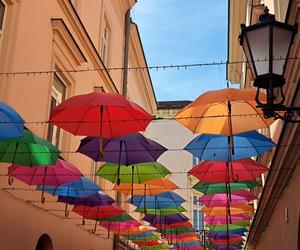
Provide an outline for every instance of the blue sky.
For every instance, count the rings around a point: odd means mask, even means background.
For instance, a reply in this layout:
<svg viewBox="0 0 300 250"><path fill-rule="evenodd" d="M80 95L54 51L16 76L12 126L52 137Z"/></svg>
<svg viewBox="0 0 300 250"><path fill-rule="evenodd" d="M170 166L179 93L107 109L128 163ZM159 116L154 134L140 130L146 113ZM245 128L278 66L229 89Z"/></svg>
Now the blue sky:
<svg viewBox="0 0 300 250"><path fill-rule="evenodd" d="M138 24L139 30L148 64L150 66L161 65L203 63L222 60L225 61L227 57L227 0L139 0L138 1L131 13L133 21ZM176 70L178 69L162 70L151 70L150 72L156 95L158 101L175 100L193 100L205 91L223 88L226 87L226 78L225 65L220 66L209 66Z"/></svg>

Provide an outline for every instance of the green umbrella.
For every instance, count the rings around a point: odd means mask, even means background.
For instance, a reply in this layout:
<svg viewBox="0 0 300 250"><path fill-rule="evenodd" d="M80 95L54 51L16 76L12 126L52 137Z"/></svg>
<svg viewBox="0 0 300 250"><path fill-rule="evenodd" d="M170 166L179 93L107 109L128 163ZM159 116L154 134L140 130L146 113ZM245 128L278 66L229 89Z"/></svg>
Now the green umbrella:
<svg viewBox="0 0 300 250"><path fill-rule="evenodd" d="M153 235L145 237L140 237L138 238L134 236L136 235L129 235L128 234L127 239L132 241L137 242L149 241L161 239L159 237L153 234Z"/></svg>
<svg viewBox="0 0 300 250"><path fill-rule="evenodd" d="M227 190L226 183L205 183L199 182L193 186L193 190L194 189L204 194L212 194L227 193ZM260 185L257 181L253 180L254 181L245 181L241 182L229 183L230 187L230 191L232 192L240 190L248 189L252 189L253 187L260 186Z"/></svg>
<svg viewBox="0 0 300 250"><path fill-rule="evenodd" d="M229 230L238 229L244 228L250 225L249 221L242 221L232 224L228 224L228 228ZM227 225L225 224L223 225L216 225L208 226L209 230L212 231L227 231Z"/></svg>
<svg viewBox="0 0 300 250"><path fill-rule="evenodd" d="M172 229L168 229L168 228L163 231L164 235L169 234L180 234L190 232L195 232L195 229L192 227L178 227L180 228Z"/></svg>
<svg viewBox="0 0 300 250"><path fill-rule="evenodd" d="M157 246L142 246L138 248L141 250L155 250L166 249L170 249L169 246L165 245L159 245Z"/></svg>
<svg viewBox="0 0 300 250"><path fill-rule="evenodd" d="M154 215L168 215L181 213L186 211L184 207L180 206L177 208L170 208L154 209L146 209L147 214ZM144 208L137 208L135 211L135 212L144 213Z"/></svg>
<svg viewBox="0 0 300 250"><path fill-rule="evenodd" d="M136 220L127 213L125 212L120 215L107 218L102 219L100 220L101 222L105 221L110 222L122 222Z"/></svg>
<svg viewBox="0 0 300 250"><path fill-rule="evenodd" d="M120 183L142 183L151 180L161 178L171 173L161 164L157 162L149 162L147 163L142 163L129 166L120 165L120 173L119 171L120 179ZM119 168L118 164L106 163L100 167L97 172L96 175L103 177L105 179L110 181L114 183L118 183L118 168Z"/></svg>
<svg viewBox="0 0 300 250"><path fill-rule="evenodd" d="M49 142L35 135L28 130L24 130L23 136L21 137L0 141L0 162L10 163L28 166L47 165L54 165L58 159L60 152L58 149Z"/></svg>

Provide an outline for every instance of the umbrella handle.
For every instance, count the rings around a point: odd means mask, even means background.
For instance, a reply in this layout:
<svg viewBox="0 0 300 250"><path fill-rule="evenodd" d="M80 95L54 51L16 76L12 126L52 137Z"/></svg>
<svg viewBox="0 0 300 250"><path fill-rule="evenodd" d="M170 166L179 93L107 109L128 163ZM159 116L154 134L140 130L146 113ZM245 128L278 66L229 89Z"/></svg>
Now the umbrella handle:
<svg viewBox="0 0 300 250"><path fill-rule="evenodd" d="M103 107L101 104L100 109L100 128L99 143L99 154L100 158L103 158L104 157L103 142L102 134L103 132Z"/></svg>
<svg viewBox="0 0 300 250"><path fill-rule="evenodd" d="M66 202L65 209L65 217L68 217L69 216L68 205Z"/></svg>
<svg viewBox="0 0 300 250"><path fill-rule="evenodd" d="M85 223L85 218L83 218L82 220L82 224L84 227Z"/></svg>
<svg viewBox="0 0 300 250"><path fill-rule="evenodd" d="M41 203L44 204L45 203L44 190L44 184L43 186L41 198Z"/></svg>
<svg viewBox="0 0 300 250"><path fill-rule="evenodd" d="M94 227L94 229L92 229L92 233L96 233L97 227L97 223L98 225L97 220Z"/></svg>
<svg viewBox="0 0 300 250"><path fill-rule="evenodd" d="M10 174L8 177L8 184L11 185L13 184L14 180L14 179Z"/></svg>

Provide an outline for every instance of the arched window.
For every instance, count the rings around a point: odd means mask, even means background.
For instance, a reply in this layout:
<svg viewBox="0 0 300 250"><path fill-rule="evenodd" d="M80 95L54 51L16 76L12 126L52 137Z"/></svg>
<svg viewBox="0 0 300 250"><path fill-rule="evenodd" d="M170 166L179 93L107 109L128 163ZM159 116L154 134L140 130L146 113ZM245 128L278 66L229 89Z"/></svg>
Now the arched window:
<svg viewBox="0 0 300 250"><path fill-rule="evenodd" d="M41 235L37 243L35 250L53 250L53 246L51 238L46 234L42 234L44 235Z"/></svg>

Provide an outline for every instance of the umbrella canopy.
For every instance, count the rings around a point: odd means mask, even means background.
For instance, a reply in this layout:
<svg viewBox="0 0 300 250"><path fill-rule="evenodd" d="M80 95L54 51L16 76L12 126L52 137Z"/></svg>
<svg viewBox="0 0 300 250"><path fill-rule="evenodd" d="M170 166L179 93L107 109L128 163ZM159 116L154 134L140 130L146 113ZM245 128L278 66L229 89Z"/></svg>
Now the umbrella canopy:
<svg viewBox="0 0 300 250"><path fill-rule="evenodd" d="M138 105L127 100L119 94L109 93L94 92L87 94L74 96L63 102L52 110L49 122L75 135L94 136L98 137L113 138L139 131L144 131L152 119L151 115Z"/></svg>
<svg viewBox="0 0 300 250"><path fill-rule="evenodd" d="M208 207L220 207L233 206L247 203L248 202L257 198L255 195L250 192L246 190L239 190L241 191L236 191L232 193L231 194L231 199L230 201L227 194L213 194L205 195L199 198L199 201L203 204Z"/></svg>
<svg viewBox="0 0 300 250"><path fill-rule="evenodd" d="M242 248L238 246L228 245L230 246L224 245L220 246L219 246L214 249L217 250L237 250L242 249Z"/></svg>
<svg viewBox="0 0 300 250"><path fill-rule="evenodd" d="M154 227L159 229L163 227L165 229L173 229L173 230L177 228L186 227L190 227L194 226L190 223L192 222L186 221L184 222L180 222L169 225L163 225L157 224L151 225Z"/></svg>
<svg viewBox="0 0 300 250"><path fill-rule="evenodd" d="M204 222L210 225L220 225L228 223L229 219L229 216L205 216L203 220L204 220ZM231 218L231 222L233 223L246 220L249 220L251 217L247 215L242 214L240 215L234 215L230 216Z"/></svg>
<svg viewBox="0 0 300 250"><path fill-rule="evenodd" d="M163 231L164 234L167 235L178 235L188 233L194 233L195 231L196 230L192 227L179 227L181 228L171 229L173 228L168 228Z"/></svg>
<svg viewBox="0 0 300 250"><path fill-rule="evenodd" d="M183 232L185 233L177 234L178 233L170 234L166 234L165 237L167 240L171 240L176 239L178 240L187 238L192 237L196 235L195 232Z"/></svg>
<svg viewBox="0 0 300 250"><path fill-rule="evenodd" d="M220 90L207 92L198 97L194 102L188 105L176 114L175 119L194 133L221 134L231 135L253 130L260 128L266 128L275 120L269 119L265 119L263 113L260 108L258 108L255 100L256 90L252 89L239 89L227 88ZM262 98L265 99L265 95L262 94Z"/></svg>
<svg viewBox="0 0 300 250"><path fill-rule="evenodd" d="M207 183L199 182L193 186L193 190L194 189L204 194L213 194L226 193L228 192L227 187L228 185L231 192L232 192L240 190L251 189L261 185L256 181L254 180L252 181L235 182L231 183Z"/></svg>
<svg viewBox="0 0 300 250"><path fill-rule="evenodd" d="M55 186L47 185L46 186L42 185L37 186L37 190L43 191L41 190L43 190L48 193L57 196L80 197L86 196L98 193L99 190L100 192L100 187L86 177L81 177L80 180L64 184L59 186Z"/></svg>
<svg viewBox="0 0 300 250"><path fill-rule="evenodd" d="M24 134L20 137L0 141L0 162L12 163L29 166L42 165L54 165L58 158L60 153L57 148L47 141L35 135L28 130L24 130Z"/></svg>
<svg viewBox="0 0 300 250"><path fill-rule="evenodd" d="M82 197L60 196L58 197L58 201L73 205L78 205L94 207L95 206L101 206L110 205L114 203L116 201L102 191L98 191L98 192L91 195L86 196Z"/></svg>
<svg viewBox="0 0 300 250"><path fill-rule="evenodd" d="M211 242L216 245L222 245L236 243L244 241L244 240L241 236L237 236L239 237L224 239L211 239Z"/></svg>
<svg viewBox="0 0 300 250"><path fill-rule="evenodd" d="M188 172L203 182L210 183L221 183L236 182L236 178L239 181L245 181L254 180L258 177L264 172L268 171L268 168L258 163L251 159L243 159L235 161L230 163L223 161L205 161L199 164ZM229 165L231 165L231 169L229 172Z"/></svg>
<svg viewBox="0 0 300 250"><path fill-rule="evenodd" d="M118 183L118 176L120 179L120 183L142 183L150 180L157 179L161 178L171 173L162 164L155 162L150 162L148 163L143 163L137 164L130 166L123 166L125 165L118 166L118 164L106 163L99 168L96 174L101 177L114 183Z"/></svg>
<svg viewBox="0 0 300 250"><path fill-rule="evenodd" d="M154 141L145 137L139 133L135 133L131 134L116 138L112 139L103 138L103 151L106 153L101 157L100 150L100 145L98 137L87 137L81 140L81 143L77 151L89 157L95 161L107 162L119 164L126 165L126 166L135 164L149 162L155 162L167 149L161 145Z"/></svg>
<svg viewBox="0 0 300 250"><path fill-rule="evenodd" d="M53 165L39 166L35 166L31 167L13 164L9 169L9 175L29 185L48 185L57 186L74 181L79 180L82 174L75 166L68 162L63 160L57 160L57 162Z"/></svg>
<svg viewBox="0 0 300 250"><path fill-rule="evenodd" d="M146 211L147 214L158 215L168 215L181 213L186 211L184 207L180 206L176 208L162 208L158 210L159 209L146 209ZM145 211L143 208L137 208L135 211L135 212L144 213Z"/></svg>
<svg viewBox="0 0 300 250"><path fill-rule="evenodd" d="M169 225L174 223L187 221L190 219L188 218L182 214L178 214L162 216L158 215L160 216L151 215L147 214L142 220L144 220L150 223L151 224L165 224Z"/></svg>
<svg viewBox="0 0 300 250"><path fill-rule="evenodd" d="M73 208L73 211L78 214L87 219L92 219L99 220L108 218L120 215L125 212L124 211L123 209L115 205L101 206L90 207L86 206L75 205Z"/></svg>
<svg viewBox="0 0 300 250"><path fill-rule="evenodd" d="M234 238L242 236L241 234L236 234L220 232L212 235L210 235L210 238L215 239L223 239Z"/></svg>
<svg viewBox="0 0 300 250"><path fill-rule="evenodd" d="M122 231L130 229L135 228L140 225L140 223L134 220L130 221L128 221L124 222L120 221L102 221L98 224L101 226L111 231Z"/></svg>
<svg viewBox="0 0 300 250"><path fill-rule="evenodd" d="M139 246L152 246L163 245L164 243L163 241L159 240L150 240L148 241L143 241L145 242L141 241L135 242L135 244L137 244Z"/></svg>
<svg viewBox="0 0 300 250"><path fill-rule="evenodd" d="M233 206L228 207L230 208L224 207L206 207L202 208L202 212L207 215L214 216L224 216L228 215L228 209L230 209L230 214L233 215L242 214L246 214L250 215L253 213L254 209L252 205L244 204L243 205Z"/></svg>
<svg viewBox="0 0 300 250"><path fill-rule="evenodd" d="M140 226L138 226L134 228L132 228L125 230L119 230L116 232L114 232L120 235L131 235L138 234L140 233L149 231L148 228L142 225Z"/></svg>
<svg viewBox="0 0 300 250"><path fill-rule="evenodd" d="M198 158L202 160L218 160L227 161L231 160L231 154L229 145L228 136L224 135L202 134L192 140L184 149L188 151ZM260 156L262 155L277 145L270 140L270 139L261 134L256 131L251 131L239 134L233 136L233 149L232 160L236 160L245 158L249 158L255 156Z"/></svg>
<svg viewBox="0 0 300 250"><path fill-rule="evenodd" d="M244 221L233 222L232 224L228 224L228 229L227 226L227 222L222 224L216 225L208 225L208 227L210 231L224 231L231 230L231 231L235 230L239 230L240 233L241 231L245 232L247 231L245 227L246 227L250 225L249 221L243 220Z"/></svg>
<svg viewBox="0 0 300 250"><path fill-rule="evenodd" d="M154 240L159 239L159 237L155 235L151 232L147 231L149 232L147 232L136 234L128 235L126 238L135 242L138 241Z"/></svg>
<svg viewBox="0 0 300 250"><path fill-rule="evenodd" d="M138 208L148 209L156 209L158 210L164 208L176 208L181 205L185 201L182 197L177 194L173 192L164 192L166 193L162 193L155 196L133 196L132 199L132 204ZM129 199L128 202L131 202L131 199Z"/></svg>
<svg viewBox="0 0 300 250"><path fill-rule="evenodd" d="M21 137L23 134L24 121L21 117L14 109L2 102L0 102L0 140L5 140L17 137Z"/></svg>
<svg viewBox="0 0 300 250"><path fill-rule="evenodd" d="M217 231L213 230L213 226L211 231L210 229L209 235L212 237L216 236L214 235L219 235L223 234L227 235L228 234L233 234L244 235L247 231L247 229L245 228L243 228L229 229ZM220 226L216 226L214 227L218 227Z"/></svg>
<svg viewBox="0 0 300 250"><path fill-rule="evenodd" d="M169 180L165 178L159 178L161 179L156 179L144 182L140 184L138 183L132 183L134 184L126 183L122 183L119 185L114 185L113 190L121 192L126 195L131 195L133 192L133 195L147 195L152 196L161 193L165 192L172 191L178 188L176 184Z"/></svg>

